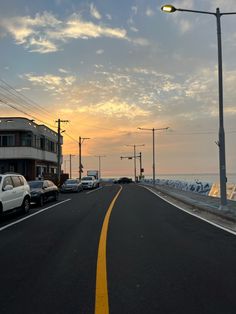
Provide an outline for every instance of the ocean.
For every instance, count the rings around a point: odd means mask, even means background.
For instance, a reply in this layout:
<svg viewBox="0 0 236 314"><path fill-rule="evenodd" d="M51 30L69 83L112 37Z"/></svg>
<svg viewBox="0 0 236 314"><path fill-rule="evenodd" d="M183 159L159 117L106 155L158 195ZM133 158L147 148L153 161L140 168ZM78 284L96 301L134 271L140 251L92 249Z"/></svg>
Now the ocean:
<svg viewBox="0 0 236 314"><path fill-rule="evenodd" d="M157 179L168 179L185 181L189 182L194 181L199 181L203 182L216 183L220 181L219 176L219 174L173 174L158 175L157 173L156 178ZM229 173L231 174L227 174L227 182L236 184L236 173ZM151 176L146 176L147 179L152 178Z"/></svg>
<svg viewBox="0 0 236 314"><path fill-rule="evenodd" d="M164 174L160 175L156 174L156 179L163 179L178 180L190 182L194 181L198 181L212 183L219 183L220 179L219 178L219 174L206 174L202 173L204 174ZM227 174L227 182L230 183L236 184L236 173L229 173L231 174ZM152 179L152 175L145 175L145 179ZM103 179L108 179L112 177L110 177L103 177ZM112 178L120 178L116 176Z"/></svg>

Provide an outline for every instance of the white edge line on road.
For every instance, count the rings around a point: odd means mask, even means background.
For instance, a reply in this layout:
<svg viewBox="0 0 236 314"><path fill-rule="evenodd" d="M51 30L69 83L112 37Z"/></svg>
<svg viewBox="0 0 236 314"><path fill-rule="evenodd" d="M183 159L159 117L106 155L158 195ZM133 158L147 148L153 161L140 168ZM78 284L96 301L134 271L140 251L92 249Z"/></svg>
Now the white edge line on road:
<svg viewBox="0 0 236 314"><path fill-rule="evenodd" d="M236 232L232 230L226 228L222 226L204 218L188 211L181 207L173 203L168 200L167 200L163 197L159 195L151 189L149 187L141 186L143 187L150 191L152 193L168 203L181 210L188 214L206 222L216 227L234 235L236 235Z"/></svg>
<svg viewBox="0 0 236 314"><path fill-rule="evenodd" d="M52 205L46 208L44 208L38 211L20 219L4 226L0 228L0 232L12 226L21 222L30 218L47 210L61 204L71 200L72 199L68 199L64 200L58 203Z"/></svg>
<svg viewBox="0 0 236 314"><path fill-rule="evenodd" d="M104 187L100 187L96 189L88 192L85 193L88 194L89 194L97 191L103 188Z"/></svg>

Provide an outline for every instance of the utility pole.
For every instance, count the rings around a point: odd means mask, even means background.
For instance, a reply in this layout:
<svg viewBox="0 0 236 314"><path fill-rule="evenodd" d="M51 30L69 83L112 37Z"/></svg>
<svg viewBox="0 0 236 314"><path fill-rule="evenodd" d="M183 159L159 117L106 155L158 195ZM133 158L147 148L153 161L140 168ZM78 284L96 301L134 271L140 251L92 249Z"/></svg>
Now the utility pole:
<svg viewBox="0 0 236 314"><path fill-rule="evenodd" d="M69 156L70 160L69 158L70 164L70 180L72 177L72 157L76 155L74 155L70 154Z"/></svg>
<svg viewBox="0 0 236 314"><path fill-rule="evenodd" d="M99 179L101 179L101 158L106 157L106 155L99 155L94 157L98 157L99 161Z"/></svg>
<svg viewBox="0 0 236 314"><path fill-rule="evenodd" d="M58 137L57 142L57 185L60 186L61 169L61 155L62 157L61 150L61 123L66 123L70 121L68 120L63 120L59 119L55 122L58 124L58 129L57 133Z"/></svg>
<svg viewBox="0 0 236 314"><path fill-rule="evenodd" d="M141 158L140 159L140 179L141 181L143 171L142 164L142 154L141 151L137 157Z"/></svg>
<svg viewBox="0 0 236 314"><path fill-rule="evenodd" d="M82 163L82 159L81 161L82 157L82 151L81 153L82 149L82 145L85 139L86 140L91 138L85 138L79 137L79 178L81 181L81 175L83 171L82 168L83 168Z"/></svg>
<svg viewBox="0 0 236 314"><path fill-rule="evenodd" d="M66 174L66 168L67 160L64 160L64 171Z"/></svg>
<svg viewBox="0 0 236 314"><path fill-rule="evenodd" d="M134 161L134 179L135 183L137 181L136 168L136 157L137 159L136 152L136 147L141 146L145 146L145 144L141 144L139 145L133 144L135 145L127 145L125 146L130 146L134 148L134 157L133 155ZM133 159L129 157L127 157L130 159Z"/></svg>
<svg viewBox="0 0 236 314"><path fill-rule="evenodd" d="M81 160L81 145L82 145L81 141L81 137L79 137L79 180L81 180L82 167Z"/></svg>
<svg viewBox="0 0 236 314"><path fill-rule="evenodd" d="M152 131L152 140L153 144L152 142L153 150L153 167L152 165L153 171L153 184L155 187L155 170L156 172L155 167L155 131L160 130L165 130L169 129L169 127L161 128L140 128L140 127L137 129L141 130Z"/></svg>

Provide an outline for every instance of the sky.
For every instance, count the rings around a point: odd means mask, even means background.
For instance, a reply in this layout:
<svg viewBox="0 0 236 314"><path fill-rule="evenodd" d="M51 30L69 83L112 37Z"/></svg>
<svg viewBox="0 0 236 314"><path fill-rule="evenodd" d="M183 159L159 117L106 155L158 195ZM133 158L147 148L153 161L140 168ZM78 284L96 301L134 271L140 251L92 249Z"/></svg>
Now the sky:
<svg viewBox="0 0 236 314"><path fill-rule="evenodd" d="M166 131L155 131L156 161L156 174L209 173L218 173L218 147L215 143L218 139L218 84L216 18L211 15L177 12L168 15L159 9L167 2L156 0L98 0L94 1L70 0L43 0L39 1L19 0L0 1L0 44L1 50L0 67L1 71L0 78L12 86L20 93L32 100L32 106L26 105L20 109L53 127L58 118L70 121L62 124L64 140L63 150L64 158L63 167L69 169L69 154L72 154L73 176L78 176L78 136L89 138L82 144L82 162L85 170L98 168L98 155L102 155L102 176L133 176L133 161L119 156L133 156L133 145L137 145L137 153L142 152L144 172L145 176L152 175L152 133L148 131L140 131L137 127L150 128L170 128ZM226 137L226 147L227 173L236 173L236 147L235 143L236 129L236 15L227 15L221 17L222 31L224 89L224 118ZM215 12L218 6L222 12L236 12L236 0L180 0L171 2L178 8ZM1 116L28 116L1 103Z"/></svg>

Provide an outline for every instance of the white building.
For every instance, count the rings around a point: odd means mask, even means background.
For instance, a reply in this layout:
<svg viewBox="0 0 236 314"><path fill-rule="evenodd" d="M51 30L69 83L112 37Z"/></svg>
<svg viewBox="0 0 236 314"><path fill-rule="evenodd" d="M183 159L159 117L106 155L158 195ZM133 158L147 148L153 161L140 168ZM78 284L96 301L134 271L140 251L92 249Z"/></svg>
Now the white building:
<svg viewBox="0 0 236 314"><path fill-rule="evenodd" d="M26 118L18 117L7 117L1 118L0 116L0 173L11 172L18 172L25 176L28 180L32 180L41 175L45 175L56 174L57 170L57 133L44 125L39 125L34 122L34 120L30 120ZM61 145L63 140L61 136Z"/></svg>

